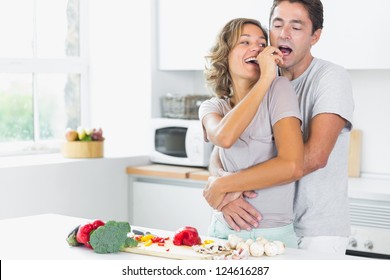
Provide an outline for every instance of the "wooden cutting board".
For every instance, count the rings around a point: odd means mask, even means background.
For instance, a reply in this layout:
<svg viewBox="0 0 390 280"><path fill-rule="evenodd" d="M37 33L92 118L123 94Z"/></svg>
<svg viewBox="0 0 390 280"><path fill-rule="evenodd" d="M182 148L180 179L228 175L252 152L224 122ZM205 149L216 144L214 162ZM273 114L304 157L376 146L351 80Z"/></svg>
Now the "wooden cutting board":
<svg viewBox="0 0 390 280"><path fill-rule="evenodd" d="M359 130L355 129L351 131L350 136L349 148L348 169L348 176L351 177L360 177L361 159L361 150L362 134L361 130Z"/></svg>
<svg viewBox="0 0 390 280"><path fill-rule="evenodd" d="M187 246L175 246L170 239L165 241L165 246L159 246L155 243L149 246L144 246L141 242L138 247L129 248L125 248L121 251L125 252L153 256L172 259L187 260L203 260L212 259L212 256L198 253L194 251L191 247Z"/></svg>

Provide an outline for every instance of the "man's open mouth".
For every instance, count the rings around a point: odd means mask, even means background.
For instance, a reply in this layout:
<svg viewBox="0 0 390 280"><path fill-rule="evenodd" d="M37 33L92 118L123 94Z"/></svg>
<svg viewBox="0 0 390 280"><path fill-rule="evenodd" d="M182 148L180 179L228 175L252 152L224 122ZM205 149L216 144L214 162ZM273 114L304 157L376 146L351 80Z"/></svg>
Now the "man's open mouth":
<svg viewBox="0 0 390 280"><path fill-rule="evenodd" d="M286 46L279 46L279 50L283 53L283 56L285 56L289 55L292 51L292 49L290 47Z"/></svg>

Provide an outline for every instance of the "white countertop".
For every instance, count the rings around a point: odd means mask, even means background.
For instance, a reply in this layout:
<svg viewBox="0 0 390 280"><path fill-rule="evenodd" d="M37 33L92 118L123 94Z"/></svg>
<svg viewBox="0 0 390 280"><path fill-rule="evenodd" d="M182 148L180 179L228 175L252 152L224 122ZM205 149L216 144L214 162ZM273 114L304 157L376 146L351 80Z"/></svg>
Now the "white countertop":
<svg viewBox="0 0 390 280"><path fill-rule="evenodd" d="M0 259L5 260L63 260L77 260L79 259L90 260L154 260L162 258L143 255L121 252L110 254L97 254L92 250L82 246L76 247L70 247L65 240L69 232L78 225L92 221L87 219L51 214L45 214L43 215L31 216L19 218L0 220ZM260 257L266 260L360 260L361 258L349 256L341 256L330 254L315 253L304 250L293 249L287 248L285 254L273 257ZM152 233L162 236L173 236L174 232L153 229ZM138 227L132 226L133 229Z"/></svg>

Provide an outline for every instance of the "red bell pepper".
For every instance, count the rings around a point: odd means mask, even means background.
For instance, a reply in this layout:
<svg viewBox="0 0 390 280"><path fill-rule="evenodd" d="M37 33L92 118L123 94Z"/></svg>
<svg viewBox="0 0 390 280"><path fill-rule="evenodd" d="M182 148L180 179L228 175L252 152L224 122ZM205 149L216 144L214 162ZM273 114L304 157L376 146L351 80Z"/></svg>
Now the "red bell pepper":
<svg viewBox="0 0 390 280"><path fill-rule="evenodd" d="M183 245L192 246L201 244L201 239L196 228L188 226L187 226L180 229L176 232L173 240L173 244L178 246Z"/></svg>
<svg viewBox="0 0 390 280"><path fill-rule="evenodd" d="M106 224L102 221L100 220L96 220L91 223L86 224L79 227L76 237L77 242L84 244L87 247L92 249L92 247L89 242L91 233L99 227L104 225Z"/></svg>
<svg viewBox="0 0 390 280"><path fill-rule="evenodd" d="M93 226L91 223L87 223L89 224L82 225L79 229L76 236L78 242L83 244L87 247L91 248L93 247L89 244L90 234L94 229L93 230Z"/></svg>
<svg viewBox="0 0 390 280"><path fill-rule="evenodd" d="M99 227L104 225L106 224L102 221L100 220L96 220L92 222L93 229L95 230Z"/></svg>
<svg viewBox="0 0 390 280"><path fill-rule="evenodd" d="M155 243L165 243L165 239L164 237L160 237L156 236L152 238L152 242Z"/></svg>

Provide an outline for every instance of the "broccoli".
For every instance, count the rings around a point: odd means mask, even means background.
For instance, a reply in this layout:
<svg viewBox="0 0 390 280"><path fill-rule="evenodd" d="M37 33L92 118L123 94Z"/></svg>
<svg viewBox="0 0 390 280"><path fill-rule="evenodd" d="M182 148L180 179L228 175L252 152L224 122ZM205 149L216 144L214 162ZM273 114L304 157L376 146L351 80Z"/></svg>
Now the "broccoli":
<svg viewBox="0 0 390 280"><path fill-rule="evenodd" d="M138 241L133 238L129 237L128 237L125 242L125 246L123 247L137 247L138 243Z"/></svg>
<svg viewBox="0 0 390 280"><path fill-rule="evenodd" d="M133 242L129 241L127 235L131 230L129 222L124 222L108 221L105 225L98 228L90 234L90 243L96 253L102 253L100 254L117 252L124 248L129 246L130 244L134 244Z"/></svg>

